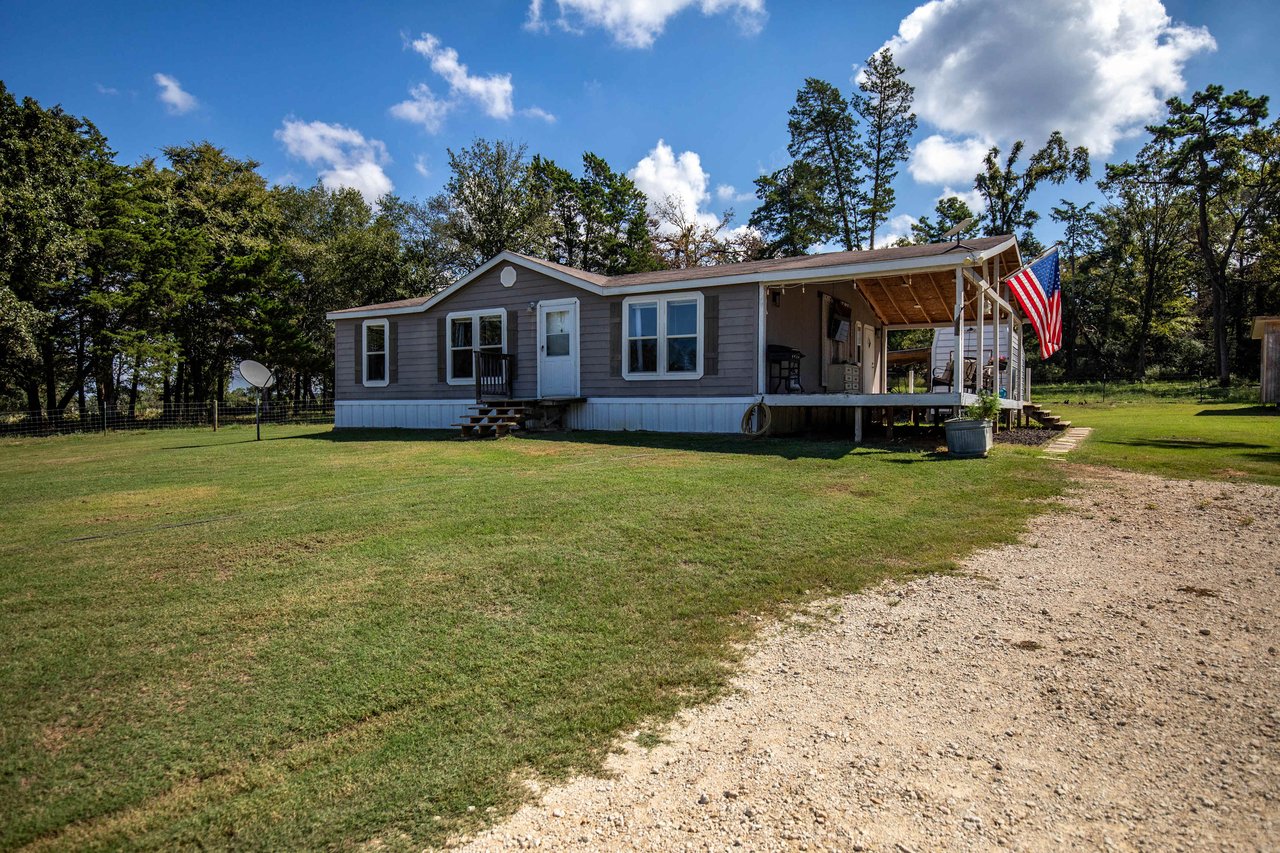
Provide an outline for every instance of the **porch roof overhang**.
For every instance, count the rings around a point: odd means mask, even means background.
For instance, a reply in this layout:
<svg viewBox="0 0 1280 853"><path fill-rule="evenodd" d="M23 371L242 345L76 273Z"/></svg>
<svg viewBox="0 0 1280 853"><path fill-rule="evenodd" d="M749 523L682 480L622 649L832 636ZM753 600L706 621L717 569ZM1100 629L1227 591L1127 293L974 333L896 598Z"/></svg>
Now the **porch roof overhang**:
<svg viewBox="0 0 1280 853"><path fill-rule="evenodd" d="M925 328L951 325L955 322L957 301L956 272L960 271L963 283L964 322L975 322L978 317L980 292L988 304L997 304L1006 313L1021 315L1016 305L1010 303L999 291L998 280L1019 268L1021 260L1015 240L1010 237L1007 243L986 250L944 255L947 264L925 269L902 268L855 276L854 283L885 326L901 328Z"/></svg>

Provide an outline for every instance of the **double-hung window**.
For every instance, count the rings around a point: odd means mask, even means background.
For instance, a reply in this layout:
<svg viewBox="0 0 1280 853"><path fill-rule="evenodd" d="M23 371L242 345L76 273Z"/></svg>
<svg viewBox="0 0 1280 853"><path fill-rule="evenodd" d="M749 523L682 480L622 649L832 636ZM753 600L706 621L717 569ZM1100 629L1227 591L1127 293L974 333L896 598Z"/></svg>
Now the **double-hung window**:
<svg viewBox="0 0 1280 853"><path fill-rule="evenodd" d="M379 387L388 385L388 320L367 320L363 323L362 334L363 369L363 385L369 387Z"/></svg>
<svg viewBox="0 0 1280 853"><path fill-rule="evenodd" d="M449 384L470 384L474 379L474 351L501 353L505 351L506 329L506 312L501 309L486 309L477 311L451 313L447 317L448 353L447 375Z"/></svg>
<svg viewBox="0 0 1280 853"><path fill-rule="evenodd" d="M696 379L702 376L702 358L703 302L701 293L632 297L624 300L623 376L627 379Z"/></svg>

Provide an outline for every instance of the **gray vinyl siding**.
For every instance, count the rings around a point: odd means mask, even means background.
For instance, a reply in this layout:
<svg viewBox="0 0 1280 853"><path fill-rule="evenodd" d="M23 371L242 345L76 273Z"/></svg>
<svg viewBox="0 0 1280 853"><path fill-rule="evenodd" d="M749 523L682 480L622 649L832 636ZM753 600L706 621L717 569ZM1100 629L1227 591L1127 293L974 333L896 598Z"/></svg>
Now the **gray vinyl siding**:
<svg viewBox="0 0 1280 853"><path fill-rule="evenodd" d="M611 348L610 303L621 303L625 296L601 296L519 266L518 279L510 289L502 286L499 279L501 267L496 267L425 312L388 316L397 323L397 353L398 381L383 387L365 387L355 380L355 341L362 320L336 320L336 397L340 400L398 400L473 399L473 385L451 385L437 381L437 321L453 312L500 308L507 311L509 324L513 318L518 326L515 337L517 366L513 397L529 400L537 396L537 312L529 310L530 303L575 297L579 301L581 394L586 397L646 397L735 396L756 394L759 285L753 284L688 289L719 297L719 357L717 374L694 380L630 380L610 375Z"/></svg>

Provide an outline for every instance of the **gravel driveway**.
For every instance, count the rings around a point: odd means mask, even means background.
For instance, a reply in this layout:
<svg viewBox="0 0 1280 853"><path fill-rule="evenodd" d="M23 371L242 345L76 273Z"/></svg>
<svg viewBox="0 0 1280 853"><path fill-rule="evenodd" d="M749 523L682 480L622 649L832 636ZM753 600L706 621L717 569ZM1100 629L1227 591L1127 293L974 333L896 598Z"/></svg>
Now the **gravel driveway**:
<svg viewBox="0 0 1280 853"><path fill-rule="evenodd" d="M469 851L534 846L550 849L835 850L1028 849L1280 849L1280 618L1280 488L1182 481L1072 466L1080 486L1018 544L975 554L959 575L929 577L826 603L805 617L765 630L725 699L684 713L652 751L630 744L608 767L613 779L583 778L541 793L537 801L466 845Z"/></svg>

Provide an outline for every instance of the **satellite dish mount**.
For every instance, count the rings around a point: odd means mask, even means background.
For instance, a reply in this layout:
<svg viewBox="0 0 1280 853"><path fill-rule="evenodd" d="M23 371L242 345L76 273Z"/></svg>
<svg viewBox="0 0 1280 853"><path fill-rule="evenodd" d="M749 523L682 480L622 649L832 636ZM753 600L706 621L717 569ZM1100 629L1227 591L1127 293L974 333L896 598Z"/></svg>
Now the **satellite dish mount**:
<svg viewBox="0 0 1280 853"><path fill-rule="evenodd" d="M258 394L255 409L256 440L261 441L260 419L263 391L273 386L276 380L274 372L255 360L244 360L239 363L238 369L243 379L250 385L258 389Z"/></svg>
<svg viewBox="0 0 1280 853"><path fill-rule="evenodd" d="M974 224L974 217L967 217L959 222L943 234L943 238L945 241L955 236L956 242L952 249L965 249L972 252L977 250L973 247L967 245L962 242L962 233Z"/></svg>

